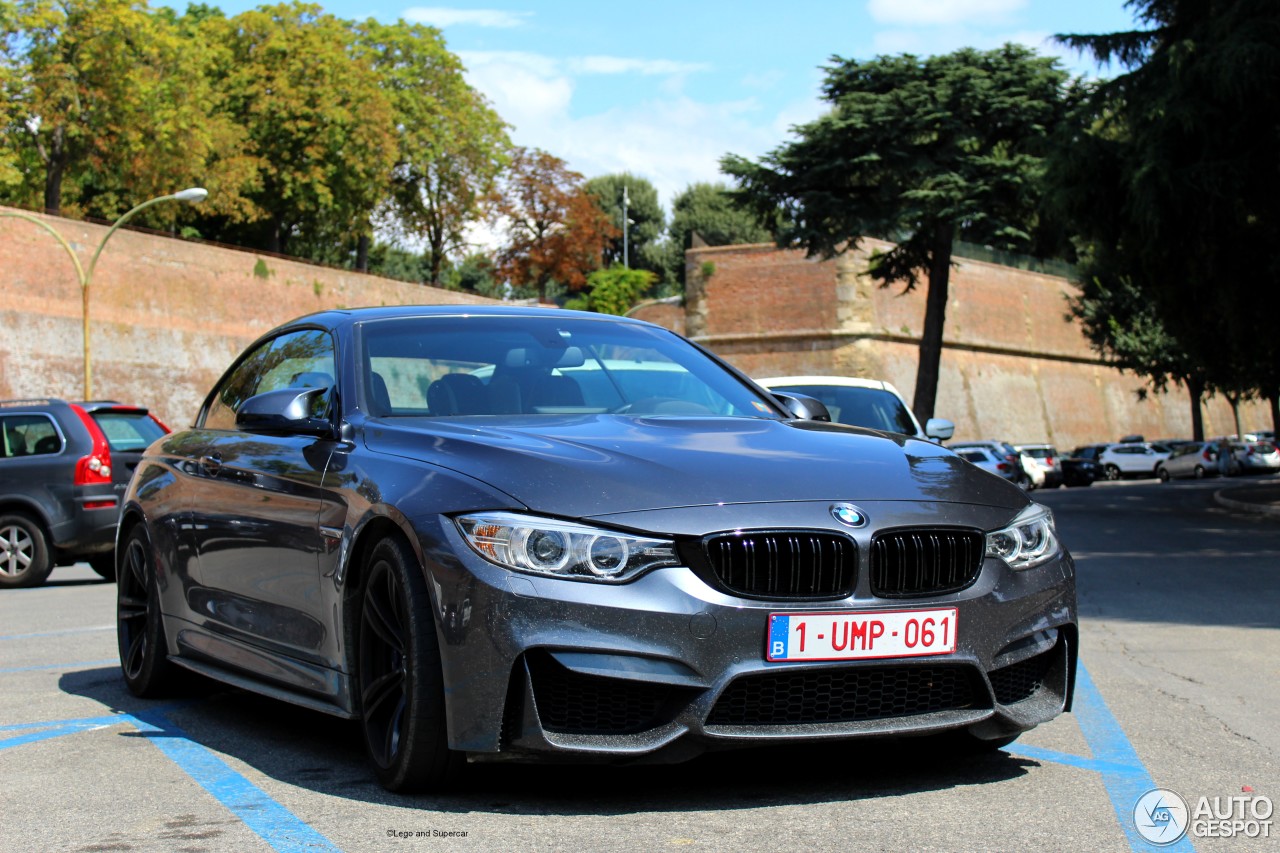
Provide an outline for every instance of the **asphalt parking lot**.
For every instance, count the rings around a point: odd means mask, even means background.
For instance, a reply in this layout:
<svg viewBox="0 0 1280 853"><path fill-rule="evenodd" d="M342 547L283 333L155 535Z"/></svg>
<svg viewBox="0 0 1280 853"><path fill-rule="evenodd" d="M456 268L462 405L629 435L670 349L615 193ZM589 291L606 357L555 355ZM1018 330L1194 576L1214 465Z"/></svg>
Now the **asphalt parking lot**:
<svg viewBox="0 0 1280 853"><path fill-rule="evenodd" d="M1146 844L1134 825L1134 807L1143 794L1158 787L1179 791L1193 809L1199 797L1275 796L1280 788L1280 621L1272 606L1280 589L1280 518L1227 508L1215 499L1219 484L1138 481L1037 494L1057 512L1061 532L1078 559L1084 664L1074 712L1030 733L1002 752L974 758L941 751L925 740L720 753L677 766L590 767L493 765L473 768L458 790L445 796L403 797L386 793L372 780L352 724L216 685L200 683L172 702L145 702L129 695L119 678L114 636L113 589L84 566L57 570L46 587L6 592L0 598L0 778L6 816L0 828L2 850L452 850L817 849L1274 850L1274 839L1189 836L1163 849ZM1270 481L1251 481L1253 490L1280 486Z"/></svg>

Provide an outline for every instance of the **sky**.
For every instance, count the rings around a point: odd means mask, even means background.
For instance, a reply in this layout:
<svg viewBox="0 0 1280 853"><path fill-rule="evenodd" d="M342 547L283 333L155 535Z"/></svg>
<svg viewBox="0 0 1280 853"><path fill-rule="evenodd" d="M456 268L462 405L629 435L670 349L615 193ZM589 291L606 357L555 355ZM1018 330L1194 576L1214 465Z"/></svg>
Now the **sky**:
<svg viewBox="0 0 1280 853"><path fill-rule="evenodd" d="M1011 40L1059 57L1074 74L1105 77L1109 72L1051 42L1053 34L1114 32L1136 28L1123 0L737 0L642 0L630 3L601 0L487 0L418 6L409 0L319 0L325 11L344 19L404 20L436 26L467 68L467 81L486 96L511 129L514 144L543 148L588 178L625 171L652 181L668 211L672 198L693 182L725 180L717 165L726 152L757 158L793 138L791 128L820 116L822 67L834 58L866 60L881 54L938 54L968 46L989 50ZM263 0L211 0L230 16L259 5Z"/></svg>

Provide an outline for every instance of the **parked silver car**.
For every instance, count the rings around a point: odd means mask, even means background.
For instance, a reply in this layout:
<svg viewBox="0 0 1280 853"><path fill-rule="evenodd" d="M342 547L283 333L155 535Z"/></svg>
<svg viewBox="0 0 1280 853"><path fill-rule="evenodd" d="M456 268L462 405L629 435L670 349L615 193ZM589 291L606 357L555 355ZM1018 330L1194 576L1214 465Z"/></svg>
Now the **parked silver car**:
<svg viewBox="0 0 1280 853"><path fill-rule="evenodd" d="M1218 473L1218 452L1216 443L1201 441L1179 444L1168 458L1157 463L1156 474L1162 483L1177 478L1201 478Z"/></svg>
<svg viewBox="0 0 1280 853"><path fill-rule="evenodd" d="M1272 473L1280 470L1280 451L1272 441L1253 441L1251 442L1233 443L1232 447L1236 460L1239 464L1241 473Z"/></svg>

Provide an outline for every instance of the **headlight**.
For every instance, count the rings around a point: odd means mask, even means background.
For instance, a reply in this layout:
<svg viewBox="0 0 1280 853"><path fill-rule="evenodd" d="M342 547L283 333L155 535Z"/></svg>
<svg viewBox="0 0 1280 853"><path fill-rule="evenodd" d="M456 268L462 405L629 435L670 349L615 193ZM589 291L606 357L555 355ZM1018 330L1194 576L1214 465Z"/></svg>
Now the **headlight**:
<svg viewBox="0 0 1280 853"><path fill-rule="evenodd" d="M1033 503L1018 515L1010 526L986 534L986 556L997 557L1014 569L1027 569L1040 565L1060 554L1061 547L1057 537L1052 513L1047 507Z"/></svg>
<svg viewBox="0 0 1280 853"><path fill-rule="evenodd" d="M519 571L567 579L615 583L627 581L652 568L678 565L673 542L636 536L574 523L504 512L468 514L455 520L468 543L480 556L501 566Z"/></svg>

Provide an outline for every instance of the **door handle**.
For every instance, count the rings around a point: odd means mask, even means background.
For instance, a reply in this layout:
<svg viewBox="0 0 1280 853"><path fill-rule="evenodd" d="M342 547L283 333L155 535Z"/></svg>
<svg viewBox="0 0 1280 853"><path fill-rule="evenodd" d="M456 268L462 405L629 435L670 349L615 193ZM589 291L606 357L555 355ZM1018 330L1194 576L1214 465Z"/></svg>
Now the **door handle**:
<svg viewBox="0 0 1280 853"><path fill-rule="evenodd" d="M207 455L200 458L199 463L201 470L208 476L216 476L220 471L222 464L220 456L216 455Z"/></svg>

